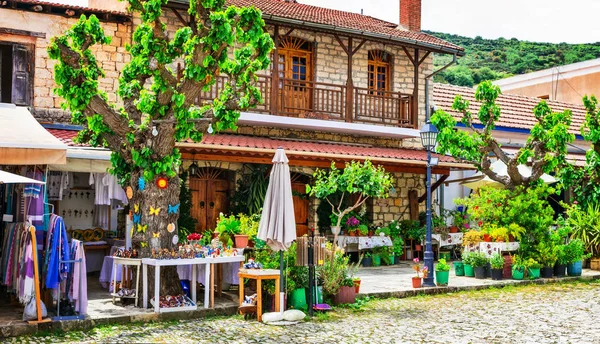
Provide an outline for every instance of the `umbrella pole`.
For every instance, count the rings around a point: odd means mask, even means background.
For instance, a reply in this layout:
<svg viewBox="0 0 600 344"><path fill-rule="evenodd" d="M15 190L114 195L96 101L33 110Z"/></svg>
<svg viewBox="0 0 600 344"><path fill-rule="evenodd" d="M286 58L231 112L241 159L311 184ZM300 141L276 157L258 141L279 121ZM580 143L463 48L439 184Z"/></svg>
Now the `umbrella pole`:
<svg viewBox="0 0 600 344"><path fill-rule="evenodd" d="M284 302L285 300L284 296L285 292L284 285L284 256L283 251L280 251L280 301L279 305L280 307L279 311L283 313L285 306Z"/></svg>
<svg viewBox="0 0 600 344"><path fill-rule="evenodd" d="M308 284L309 288L308 293L308 310L311 317L313 316L313 283L316 293L316 284L314 280L314 252L313 248L314 242L314 232L312 232L312 236L308 238L308 274L309 280Z"/></svg>

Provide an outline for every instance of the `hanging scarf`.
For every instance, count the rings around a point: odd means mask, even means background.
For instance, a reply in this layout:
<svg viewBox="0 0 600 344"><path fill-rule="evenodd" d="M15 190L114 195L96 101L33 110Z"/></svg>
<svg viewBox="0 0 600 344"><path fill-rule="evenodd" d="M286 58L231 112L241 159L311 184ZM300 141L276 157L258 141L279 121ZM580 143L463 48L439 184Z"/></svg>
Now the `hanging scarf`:
<svg viewBox="0 0 600 344"><path fill-rule="evenodd" d="M50 255L46 280L46 288L51 289L57 289L62 279L61 275L69 271L69 264L61 264L58 260L70 260L70 257L68 241L65 225L63 219L57 216L57 219L53 231L52 245Z"/></svg>

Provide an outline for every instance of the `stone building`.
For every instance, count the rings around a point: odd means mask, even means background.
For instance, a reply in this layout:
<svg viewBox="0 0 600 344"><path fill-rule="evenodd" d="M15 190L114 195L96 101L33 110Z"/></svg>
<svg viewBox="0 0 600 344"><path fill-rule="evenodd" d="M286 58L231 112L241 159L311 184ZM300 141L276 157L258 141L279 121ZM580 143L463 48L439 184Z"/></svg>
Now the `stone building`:
<svg viewBox="0 0 600 344"><path fill-rule="evenodd" d="M369 159L395 175L395 185L390 199L370 201L368 208L369 217L374 223L385 224L392 220L417 216L424 206L419 200L425 191L426 153L420 148L419 129L425 121L427 75L433 72L432 53L464 55L462 48L421 32L421 0L400 0L400 25L367 16L279 0L229 0L234 6L253 5L259 8L276 45L271 66L258 80L265 102L252 111L241 113L238 131L205 136L201 143L180 143L186 171L192 166L196 173L190 180L198 231L213 227L219 212L228 212L230 198L247 164L269 164L276 147L285 147L293 174L298 235L304 234L318 222L316 211L319 202L301 197L315 168L328 168L333 160L339 167L348 161ZM116 0L90 1L87 8L27 0L0 1L0 44L3 60L2 79L2 101L29 107L34 116L54 135L73 147L72 139L80 128L69 125L69 114L60 109L60 99L53 94L53 62L48 59L46 49L50 38L67 30L81 14L95 14L101 19L103 28L113 38L110 45L93 48L107 75L100 82L100 88L107 92L111 101L116 101L119 72L129 60L125 47L140 19L133 16ZM171 35L181 26L188 25L187 8L188 0L170 0L163 12L163 20ZM448 176L451 170L470 168L447 157L439 157L439 164L432 169L436 176ZM202 94L201 101L213 100L225 79L221 77L212 89ZM4 73L20 72L26 80L17 77L7 80ZM68 164L76 164L74 158L67 155Z"/></svg>

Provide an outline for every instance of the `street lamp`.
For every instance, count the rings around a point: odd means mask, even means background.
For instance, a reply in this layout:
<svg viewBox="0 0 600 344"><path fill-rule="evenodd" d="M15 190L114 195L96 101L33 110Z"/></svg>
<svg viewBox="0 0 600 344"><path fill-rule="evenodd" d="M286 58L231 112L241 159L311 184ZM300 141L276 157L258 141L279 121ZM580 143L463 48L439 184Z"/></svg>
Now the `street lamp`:
<svg viewBox="0 0 600 344"><path fill-rule="evenodd" d="M189 166L188 172L188 176L191 177L195 177L197 173L199 167L195 161Z"/></svg>
<svg viewBox="0 0 600 344"><path fill-rule="evenodd" d="M432 248L432 220L431 197L431 169L432 163L431 152L435 149L438 132L437 128L428 120L422 128L420 132L421 141L423 146L427 152L427 165L426 186L427 190L426 193L427 197L426 200L427 204L426 217L426 239L424 257L424 263L428 270L428 277L424 279L423 284L424 287L435 287L433 273L434 275L433 258L434 258Z"/></svg>

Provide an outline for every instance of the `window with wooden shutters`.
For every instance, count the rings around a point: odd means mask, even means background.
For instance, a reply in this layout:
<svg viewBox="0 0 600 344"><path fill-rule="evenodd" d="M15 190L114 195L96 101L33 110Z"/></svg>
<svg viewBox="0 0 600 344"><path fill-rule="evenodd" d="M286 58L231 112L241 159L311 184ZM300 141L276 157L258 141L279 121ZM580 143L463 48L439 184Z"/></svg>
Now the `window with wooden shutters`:
<svg viewBox="0 0 600 344"><path fill-rule="evenodd" d="M32 46L12 43L0 42L0 102L11 103L22 106L32 105L32 67L33 50Z"/></svg>
<svg viewBox="0 0 600 344"><path fill-rule="evenodd" d="M372 50L368 52L368 89L376 91L389 91L391 82L390 76L391 72L391 55L384 51L378 50Z"/></svg>

